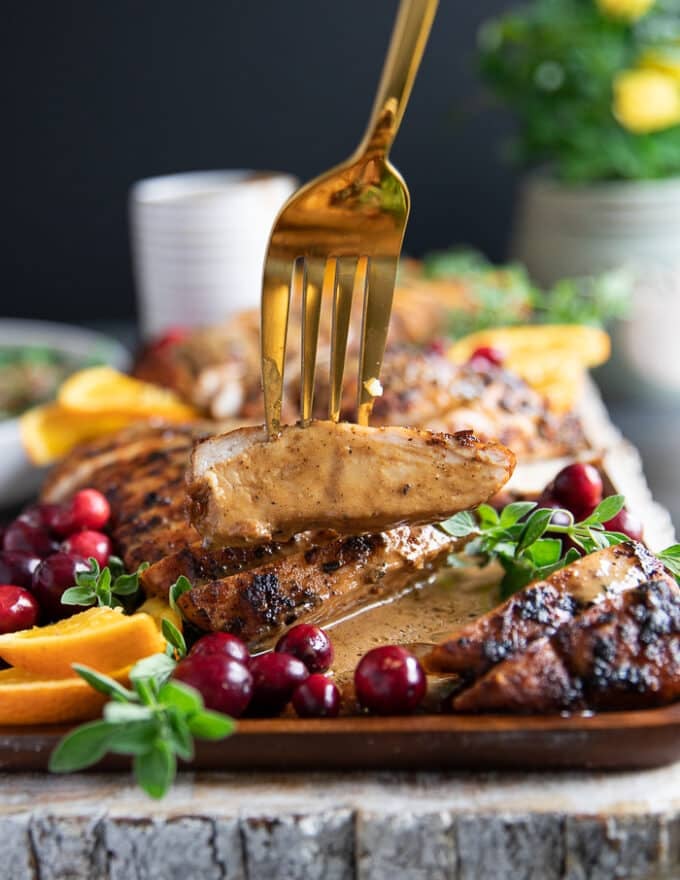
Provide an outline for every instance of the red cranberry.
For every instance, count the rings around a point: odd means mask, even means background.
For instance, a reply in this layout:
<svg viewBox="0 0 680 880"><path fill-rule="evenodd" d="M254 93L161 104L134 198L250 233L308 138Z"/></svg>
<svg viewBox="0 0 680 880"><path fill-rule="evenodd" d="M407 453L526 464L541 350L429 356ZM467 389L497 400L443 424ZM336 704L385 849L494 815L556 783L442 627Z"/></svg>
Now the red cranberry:
<svg viewBox="0 0 680 880"><path fill-rule="evenodd" d="M86 559L94 557L102 568L106 565L112 552L112 546L109 537L103 533L90 530L85 530L71 535L64 541L61 548L64 553Z"/></svg>
<svg viewBox="0 0 680 880"><path fill-rule="evenodd" d="M443 356L446 354L447 347L446 340L440 338L431 341L428 345L426 350L428 354L431 354Z"/></svg>
<svg viewBox="0 0 680 880"><path fill-rule="evenodd" d="M51 554L57 549L57 545L42 526L37 526L21 520L15 520L6 530L3 541L3 547L4 551L22 553L43 558Z"/></svg>
<svg viewBox="0 0 680 880"><path fill-rule="evenodd" d="M189 336L189 330L181 326L171 326L159 337L153 341L149 347L151 351L161 351L165 349L171 348L183 342Z"/></svg>
<svg viewBox="0 0 680 880"><path fill-rule="evenodd" d="M253 678L254 693L252 707L256 714L267 715L278 715L290 700L294 691L298 685L308 678L309 672L301 661L289 654L275 652L271 652L254 657L251 661L250 668Z"/></svg>
<svg viewBox="0 0 680 880"><path fill-rule="evenodd" d="M221 655L229 657L247 666L250 659L248 648L242 640L232 634L220 632L215 632L202 637L193 645L188 656L196 656Z"/></svg>
<svg viewBox="0 0 680 880"><path fill-rule="evenodd" d="M504 353L497 348L490 346L482 346L475 349L468 361L470 365L484 369L491 365L498 367L502 366L505 360Z"/></svg>
<svg viewBox="0 0 680 880"><path fill-rule="evenodd" d="M320 674L313 674L298 686L293 694L292 701L296 713L302 718L321 717L334 717L338 715L340 707L340 694L338 688L329 678Z"/></svg>
<svg viewBox="0 0 680 880"><path fill-rule="evenodd" d="M58 552L44 559L34 572L32 588L35 595L47 618L53 620L64 618L83 610L83 606L62 605L61 598L63 592L76 584L76 574L90 570L88 564L81 558Z"/></svg>
<svg viewBox="0 0 680 880"><path fill-rule="evenodd" d="M32 585L32 578L35 570L41 562L40 558L32 555L16 552L2 552L0 555L0 583L14 584L29 590Z"/></svg>
<svg viewBox="0 0 680 880"><path fill-rule="evenodd" d="M593 465L584 463L574 463L561 470L555 478L553 486L553 493L556 500L573 513L576 518L581 519L591 511L602 501L603 493L603 483L599 472Z"/></svg>
<svg viewBox="0 0 680 880"><path fill-rule="evenodd" d="M11 585L0 585L0 635L30 628L36 625L40 609L38 603L32 594L19 586Z"/></svg>
<svg viewBox="0 0 680 880"><path fill-rule="evenodd" d="M355 672L354 680L357 698L363 707L378 714L385 715L409 713L419 705L426 692L426 677L421 665L415 656L400 646L383 646L371 650L361 660Z"/></svg>
<svg viewBox="0 0 680 880"><path fill-rule="evenodd" d="M333 661L334 651L331 641L325 631L318 627L310 624L300 624L293 627L279 639L275 648L276 652L288 653L302 661L311 673L323 672L330 668Z"/></svg>
<svg viewBox="0 0 680 880"><path fill-rule="evenodd" d="M105 526L110 517L110 506L105 496L100 492L94 489L83 489L75 494L69 507L71 519L75 529L98 530Z"/></svg>
<svg viewBox="0 0 680 880"><path fill-rule="evenodd" d="M634 541L641 541L643 537L643 524L639 518L624 507L617 515L603 525L607 531L619 532L624 534Z"/></svg>
<svg viewBox="0 0 680 880"><path fill-rule="evenodd" d="M70 507L65 505L59 505L49 517L49 527L51 532L61 537L65 537L78 530L73 521Z"/></svg>
<svg viewBox="0 0 680 880"><path fill-rule="evenodd" d="M572 519L562 505L553 497L548 494L544 493L537 500L537 508L550 509L556 510L551 519L551 524L556 525L565 526L570 524Z"/></svg>
<svg viewBox="0 0 680 880"><path fill-rule="evenodd" d="M251 673L245 665L225 655L213 654L189 656L179 662L174 672L174 677L199 691L207 708L222 712L234 717L240 717L246 709L251 699L253 684Z"/></svg>

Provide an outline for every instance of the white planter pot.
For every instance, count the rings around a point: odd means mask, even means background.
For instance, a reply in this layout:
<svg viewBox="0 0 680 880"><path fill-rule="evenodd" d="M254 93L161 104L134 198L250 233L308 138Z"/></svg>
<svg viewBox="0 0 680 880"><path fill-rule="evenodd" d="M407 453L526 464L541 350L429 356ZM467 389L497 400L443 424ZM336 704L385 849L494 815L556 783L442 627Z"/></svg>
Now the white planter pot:
<svg viewBox="0 0 680 880"><path fill-rule="evenodd" d="M635 274L635 290L631 318L615 328L616 358L606 376L608 390L619 392L655 390L680 394L680 362L675 341L680 323L680 178L661 181L601 183L585 186L568 186L541 174L528 176L521 187L511 243L511 255L526 265L532 277L541 285L548 286L561 278L582 276L626 266Z"/></svg>

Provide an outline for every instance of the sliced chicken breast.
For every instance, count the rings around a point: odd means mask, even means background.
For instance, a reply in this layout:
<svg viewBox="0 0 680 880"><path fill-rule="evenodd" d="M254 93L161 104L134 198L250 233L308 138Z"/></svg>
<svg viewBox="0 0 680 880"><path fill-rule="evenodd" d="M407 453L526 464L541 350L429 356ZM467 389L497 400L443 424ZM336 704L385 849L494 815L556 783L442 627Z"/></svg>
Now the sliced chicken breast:
<svg viewBox="0 0 680 880"><path fill-rule="evenodd" d="M378 599L399 592L413 582L426 577L453 547L453 540L435 526L401 527L384 533L337 539L321 546L315 546L233 575L204 583L181 596L179 604L185 617L202 630L233 632L254 646L271 640L282 630L296 622L329 623Z"/></svg>
<svg viewBox="0 0 680 880"><path fill-rule="evenodd" d="M524 650L530 642L542 636L551 634L561 625L571 620L588 604L611 593L619 593L638 586L651 579L668 577L660 561L642 545L631 542L607 548L588 555L555 573L545 580L531 584L485 615L459 628L432 650L424 660L431 671L454 672L469 678L480 676L495 664Z"/></svg>
<svg viewBox="0 0 680 880"><path fill-rule="evenodd" d="M556 631L552 636L538 639L523 652L500 663L454 700L454 710L466 712L495 711L522 713L541 713L583 709L639 709L668 703L680 698L680 589L671 577L654 580L622 593L609 595L600 602L591 606Z"/></svg>
<svg viewBox="0 0 680 880"><path fill-rule="evenodd" d="M196 444L188 474L191 517L194 527L212 545L235 545L287 539L309 529L332 529L345 534L377 532L404 524L424 524L443 520L458 511L471 508L487 500L507 482L515 467L514 453L496 442L480 443L470 431L450 435L399 427L370 428L354 424L317 421L306 427L287 425L276 439L267 440L264 428L243 428Z"/></svg>

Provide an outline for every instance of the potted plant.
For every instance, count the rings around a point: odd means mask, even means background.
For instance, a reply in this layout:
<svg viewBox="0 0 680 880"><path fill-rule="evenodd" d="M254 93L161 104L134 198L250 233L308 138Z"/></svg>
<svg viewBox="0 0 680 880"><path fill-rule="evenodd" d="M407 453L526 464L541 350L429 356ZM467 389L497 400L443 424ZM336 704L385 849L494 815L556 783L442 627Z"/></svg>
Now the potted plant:
<svg viewBox="0 0 680 880"><path fill-rule="evenodd" d="M638 372L680 390L680 363L672 376L666 364L650 362L649 342L680 322L680 0L532 0L481 25L478 54L482 78L499 100L512 111L517 124L510 154L529 171L521 185L511 244L512 254L525 263L534 279L547 286L561 277L591 274L626 264L636 269L641 291L634 300L632 321L624 331L626 352Z"/></svg>

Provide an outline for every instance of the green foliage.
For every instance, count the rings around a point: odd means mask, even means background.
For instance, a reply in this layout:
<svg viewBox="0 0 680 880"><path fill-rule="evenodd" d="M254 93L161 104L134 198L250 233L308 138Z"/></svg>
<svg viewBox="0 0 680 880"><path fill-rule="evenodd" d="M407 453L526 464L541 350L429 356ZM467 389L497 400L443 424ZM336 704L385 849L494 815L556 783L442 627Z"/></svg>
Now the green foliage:
<svg viewBox="0 0 680 880"><path fill-rule="evenodd" d="M503 567L504 574L501 584L501 594L506 597L536 580L542 579L579 558L580 552L589 553L628 540L624 534L606 531L604 524L611 519L624 507L625 499L620 495L613 495L603 500L588 518L577 524L569 512L561 511L569 520L568 525L558 525L552 522L556 511L552 509L538 508L535 502L516 502L507 506L499 513L489 505L482 505L476 510L476 518L466 511L455 515L439 527L457 539L469 538L462 551L451 559L453 565L475 561L482 567L495 560ZM563 554L562 538L568 538L574 546Z"/></svg>
<svg viewBox="0 0 680 880"><path fill-rule="evenodd" d="M175 779L177 758L192 760L194 752L193 738L220 740L234 732L234 722L227 716L205 709L200 694L185 684L169 679L176 663L163 653L142 660L131 670L130 679L134 690L128 690L107 676L83 666L74 665L74 669L92 687L108 696L110 700L104 708L103 719L80 726L65 736L52 753L49 766L52 772L72 772L94 765L108 753L133 756L133 773L139 786L155 799L163 797Z"/></svg>
<svg viewBox="0 0 680 880"><path fill-rule="evenodd" d="M431 252L424 257L423 268L425 277L435 279L458 279L465 283L472 308L453 311L450 316L449 329L450 335L457 338L487 328L527 323L568 324L586 324L604 327L613 320L626 317L630 306L632 285L629 273L624 270L614 270L590 277L561 280L546 291L533 284L524 268L518 264L496 267L474 250L453 248L445 251Z"/></svg>
<svg viewBox="0 0 680 880"><path fill-rule="evenodd" d="M139 577L149 566L148 562L142 563L134 573L125 573L123 562L117 557L111 556L106 567L101 570L98 561L92 557L88 561L90 570L75 575L76 585L64 591L60 600L64 605L122 607L127 603L133 603L139 592Z"/></svg>
<svg viewBox="0 0 680 880"><path fill-rule="evenodd" d="M662 178L680 173L680 125L644 135L627 131L617 120L612 111L614 78L621 72L634 67L645 50L672 47L680 35L680 16L678 0L658 0L650 12L635 25L603 16L594 0L533 0L483 24L479 36L479 68L483 79L497 98L511 110L517 121L517 132L510 155L524 166L547 162L561 180L578 183L605 180Z"/></svg>

